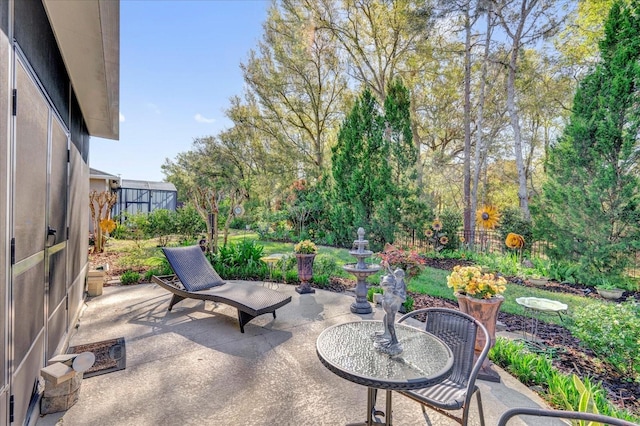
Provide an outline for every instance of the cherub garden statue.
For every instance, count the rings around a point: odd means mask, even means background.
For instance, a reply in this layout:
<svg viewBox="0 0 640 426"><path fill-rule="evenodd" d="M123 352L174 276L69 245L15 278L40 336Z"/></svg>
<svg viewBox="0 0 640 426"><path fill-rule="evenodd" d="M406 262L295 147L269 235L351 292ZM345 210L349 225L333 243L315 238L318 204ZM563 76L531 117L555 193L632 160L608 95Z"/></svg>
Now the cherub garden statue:
<svg viewBox="0 0 640 426"><path fill-rule="evenodd" d="M388 268L388 274L383 276L381 280L381 286L383 289L382 306L385 312L383 321L384 327L384 331L375 333L373 337L374 341L374 347L379 351L393 356L400 354L403 350L402 346L398 341L395 329L395 318L400 306L406 300L406 285L404 279L405 272L401 269L397 269L393 272Z"/></svg>

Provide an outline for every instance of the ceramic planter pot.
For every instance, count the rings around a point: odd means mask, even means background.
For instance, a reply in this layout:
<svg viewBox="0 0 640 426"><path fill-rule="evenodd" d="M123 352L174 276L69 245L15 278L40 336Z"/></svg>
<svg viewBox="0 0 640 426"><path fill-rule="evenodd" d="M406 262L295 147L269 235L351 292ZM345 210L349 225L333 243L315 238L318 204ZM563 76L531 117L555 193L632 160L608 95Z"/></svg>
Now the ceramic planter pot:
<svg viewBox="0 0 640 426"><path fill-rule="evenodd" d="M547 284L548 283L548 279L546 278L528 278L528 283L529 281L532 285L539 286L543 286Z"/></svg>
<svg viewBox="0 0 640 426"><path fill-rule="evenodd" d="M616 289L610 289L596 288L597 291L603 298L608 299L615 300L621 298L624 292L624 290L615 288Z"/></svg>
<svg viewBox="0 0 640 426"><path fill-rule="evenodd" d="M496 341L495 333L498 313L501 305L505 298L501 295L494 296L490 299L479 299L456 293L455 295L458 301L460 310L476 319L486 327L490 338L490 346L493 347ZM484 380L496 382L500 381L499 375L492 368L487 356L484 361L478 377ZM483 334L479 333L476 337L475 347L476 357L480 354L485 344L486 340Z"/></svg>

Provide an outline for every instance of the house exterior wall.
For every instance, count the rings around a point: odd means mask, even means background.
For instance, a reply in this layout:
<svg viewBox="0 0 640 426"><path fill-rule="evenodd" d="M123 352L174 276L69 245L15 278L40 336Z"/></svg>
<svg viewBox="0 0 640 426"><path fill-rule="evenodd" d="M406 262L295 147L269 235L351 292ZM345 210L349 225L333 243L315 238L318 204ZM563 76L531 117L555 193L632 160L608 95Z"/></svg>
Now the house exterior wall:
<svg viewBox="0 0 640 426"><path fill-rule="evenodd" d="M0 0L0 424L34 424L39 414L37 386L40 370L52 356L65 351L69 334L76 322L83 302L88 259L88 238L87 195L89 191L89 133L47 15L41 0Z"/></svg>

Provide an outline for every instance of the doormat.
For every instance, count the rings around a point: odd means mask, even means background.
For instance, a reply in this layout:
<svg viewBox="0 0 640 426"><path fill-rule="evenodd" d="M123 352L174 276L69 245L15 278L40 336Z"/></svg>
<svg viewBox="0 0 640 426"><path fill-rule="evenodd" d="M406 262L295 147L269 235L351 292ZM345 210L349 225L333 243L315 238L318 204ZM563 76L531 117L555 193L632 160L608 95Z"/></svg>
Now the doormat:
<svg viewBox="0 0 640 426"><path fill-rule="evenodd" d="M125 369L126 365L126 353L124 336L120 338L69 347L67 354L79 354L83 352L92 352L95 356L95 362L93 366L84 372L83 378L87 378Z"/></svg>

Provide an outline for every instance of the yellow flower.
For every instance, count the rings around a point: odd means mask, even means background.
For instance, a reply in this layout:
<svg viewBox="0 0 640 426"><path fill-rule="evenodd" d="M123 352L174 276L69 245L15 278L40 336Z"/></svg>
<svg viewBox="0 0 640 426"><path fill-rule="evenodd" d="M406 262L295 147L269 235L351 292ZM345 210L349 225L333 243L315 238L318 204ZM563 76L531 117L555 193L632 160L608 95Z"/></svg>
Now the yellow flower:
<svg viewBox="0 0 640 426"><path fill-rule="evenodd" d="M480 268L476 266L466 266L456 265L452 272L447 278L447 286L453 288L454 292L463 294L480 299L489 299L506 291L506 279L501 276L496 276L491 273L482 273Z"/></svg>
<svg viewBox="0 0 640 426"><path fill-rule="evenodd" d="M513 233L509 233L506 238L505 243L506 246L511 249L519 249L523 247L525 242L524 238L521 235Z"/></svg>
<svg viewBox="0 0 640 426"><path fill-rule="evenodd" d="M429 238L433 237L434 233L431 229L427 229L429 230L426 230L425 235Z"/></svg>
<svg viewBox="0 0 640 426"><path fill-rule="evenodd" d="M294 249L295 253L302 254L316 254L317 252L317 247L314 243L309 240L303 240L294 246Z"/></svg>
<svg viewBox="0 0 640 426"><path fill-rule="evenodd" d="M101 229L103 233L109 233L113 231L116 227L116 222L111 219L102 219L99 224L100 228Z"/></svg>
<svg viewBox="0 0 640 426"><path fill-rule="evenodd" d="M477 211L476 215L476 219L480 227L484 229L494 229L498 224L500 217L500 215L497 210L494 206L489 206L485 205L482 209Z"/></svg>
<svg viewBox="0 0 640 426"><path fill-rule="evenodd" d="M439 231L442 229L443 225L439 218L437 218L433 221L432 226L433 230L438 231Z"/></svg>
<svg viewBox="0 0 640 426"><path fill-rule="evenodd" d="M449 242L447 237L446 236L442 236L439 240L440 244L445 245Z"/></svg>

